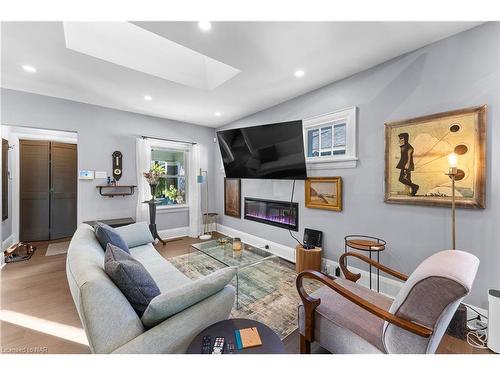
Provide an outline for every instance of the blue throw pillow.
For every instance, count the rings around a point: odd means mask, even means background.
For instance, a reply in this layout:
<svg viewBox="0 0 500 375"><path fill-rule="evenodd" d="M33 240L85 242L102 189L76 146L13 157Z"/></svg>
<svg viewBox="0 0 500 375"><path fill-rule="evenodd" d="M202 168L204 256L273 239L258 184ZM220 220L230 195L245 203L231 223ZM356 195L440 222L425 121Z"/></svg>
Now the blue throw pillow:
<svg viewBox="0 0 500 375"><path fill-rule="evenodd" d="M125 241L121 235L113 228L106 224L99 222L97 222L94 228L95 230L95 234L103 250L106 250L108 242L109 243L119 248L128 253L130 253L129 249Z"/></svg>
<svg viewBox="0 0 500 375"><path fill-rule="evenodd" d="M141 317L152 299L161 293L153 278L141 263L134 259L130 254L111 244L108 244L105 253L105 260L104 267L107 274L124 295L139 316Z"/></svg>

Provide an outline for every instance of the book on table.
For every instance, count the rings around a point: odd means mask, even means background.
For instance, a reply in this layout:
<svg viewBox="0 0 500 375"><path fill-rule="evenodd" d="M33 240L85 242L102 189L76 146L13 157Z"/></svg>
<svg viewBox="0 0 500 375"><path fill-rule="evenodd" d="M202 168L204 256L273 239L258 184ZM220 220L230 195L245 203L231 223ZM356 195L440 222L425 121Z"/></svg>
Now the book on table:
<svg viewBox="0 0 500 375"><path fill-rule="evenodd" d="M262 345L262 342L260 336L256 327L252 327L248 328L236 330L235 331L236 345L239 350L247 348L257 347Z"/></svg>

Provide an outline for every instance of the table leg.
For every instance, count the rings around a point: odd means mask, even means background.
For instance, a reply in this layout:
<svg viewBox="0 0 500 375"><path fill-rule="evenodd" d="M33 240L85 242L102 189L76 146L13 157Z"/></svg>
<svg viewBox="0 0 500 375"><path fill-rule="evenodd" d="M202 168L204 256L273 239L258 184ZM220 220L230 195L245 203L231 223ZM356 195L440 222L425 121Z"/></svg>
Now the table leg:
<svg viewBox="0 0 500 375"><path fill-rule="evenodd" d="M379 294L380 290L379 286L380 278L380 271L377 267L377 291ZM377 262L380 263L380 253L378 250L377 255Z"/></svg>
<svg viewBox="0 0 500 375"><path fill-rule="evenodd" d="M158 239L163 245L166 245L166 241L160 238L160 237L157 231L156 224L156 205L153 201L148 204L149 206L150 221L149 228L151 233L154 239Z"/></svg>
<svg viewBox="0 0 500 375"><path fill-rule="evenodd" d="M370 291L372 288L372 267L370 263L369 268L369 276L370 274L369 279L370 277L369 283ZM369 257L371 261L372 258L372 253L373 252L369 251Z"/></svg>

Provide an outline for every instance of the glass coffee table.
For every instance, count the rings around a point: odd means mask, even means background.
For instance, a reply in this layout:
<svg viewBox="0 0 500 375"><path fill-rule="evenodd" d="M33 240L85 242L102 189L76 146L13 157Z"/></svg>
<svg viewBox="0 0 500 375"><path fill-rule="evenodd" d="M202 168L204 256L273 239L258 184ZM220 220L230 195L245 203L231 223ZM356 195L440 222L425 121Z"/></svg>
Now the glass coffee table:
<svg viewBox="0 0 500 375"><path fill-rule="evenodd" d="M242 250L236 251L232 249L232 243L230 238L227 243L220 243L219 239L193 244L190 250L190 260L191 258L191 249L197 250L226 267L237 266L236 281L236 308L240 309L240 299L251 300L261 298L275 290L280 281L280 258L268 251L242 242Z"/></svg>

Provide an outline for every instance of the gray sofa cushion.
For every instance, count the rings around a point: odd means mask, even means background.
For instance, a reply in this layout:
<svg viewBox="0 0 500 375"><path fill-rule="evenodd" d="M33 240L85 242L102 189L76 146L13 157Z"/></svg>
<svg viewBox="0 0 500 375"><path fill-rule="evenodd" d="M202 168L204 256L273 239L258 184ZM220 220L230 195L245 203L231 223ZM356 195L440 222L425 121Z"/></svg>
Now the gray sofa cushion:
<svg viewBox="0 0 500 375"><path fill-rule="evenodd" d="M105 263L104 265L105 271L115 284L121 291L135 310L139 317L141 317L152 299L160 294L160 290L151 276L141 263L134 259L130 254L111 244L108 243L105 254Z"/></svg>
<svg viewBox="0 0 500 375"><path fill-rule="evenodd" d="M116 232L123 238L127 245L129 249L135 247L154 242L153 236L152 236L147 223L145 222L140 222L116 228Z"/></svg>
<svg viewBox="0 0 500 375"><path fill-rule="evenodd" d="M229 267L217 271L209 275L182 286L161 294L151 300L151 302L142 316L141 321L146 328L150 328L158 324L177 313L207 298L223 289L235 276L237 271L236 267Z"/></svg>
<svg viewBox="0 0 500 375"><path fill-rule="evenodd" d="M130 253L129 248L127 244L120 234L113 228L106 224L99 222L97 222L94 228L96 237L104 251L106 250L108 242L109 243L119 248L128 253Z"/></svg>

